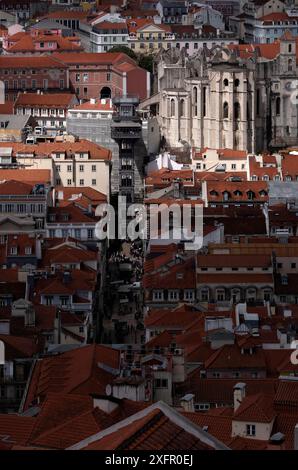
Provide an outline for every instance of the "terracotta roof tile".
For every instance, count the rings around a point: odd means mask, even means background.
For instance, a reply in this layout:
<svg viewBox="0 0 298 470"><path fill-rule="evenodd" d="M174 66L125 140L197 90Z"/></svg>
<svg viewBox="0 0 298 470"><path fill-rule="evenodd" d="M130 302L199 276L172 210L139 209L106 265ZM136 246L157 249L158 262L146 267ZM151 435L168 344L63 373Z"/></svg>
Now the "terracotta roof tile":
<svg viewBox="0 0 298 470"><path fill-rule="evenodd" d="M14 107L16 108L19 106L23 107L27 106L34 107L49 107L62 108L69 107L73 102L77 102L76 95L69 93L45 93L41 94L35 93L19 93L15 102Z"/></svg>
<svg viewBox="0 0 298 470"><path fill-rule="evenodd" d="M273 409L273 395L266 395L260 392L259 394L247 396L242 401L237 409L234 413L233 420L238 421L252 422L269 423L273 420L276 415Z"/></svg>

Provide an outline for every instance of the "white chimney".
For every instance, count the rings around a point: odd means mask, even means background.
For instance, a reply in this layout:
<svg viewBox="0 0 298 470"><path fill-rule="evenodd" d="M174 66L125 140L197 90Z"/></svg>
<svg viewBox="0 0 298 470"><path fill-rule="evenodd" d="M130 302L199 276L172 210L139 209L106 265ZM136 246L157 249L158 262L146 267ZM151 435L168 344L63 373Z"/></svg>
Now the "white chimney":
<svg viewBox="0 0 298 470"><path fill-rule="evenodd" d="M0 104L4 104L5 102L5 86L3 81L0 81Z"/></svg>
<svg viewBox="0 0 298 470"><path fill-rule="evenodd" d="M97 395L93 394L95 395L92 395L93 403L93 408L98 408L108 414L112 413L116 408L118 408L120 400L111 396Z"/></svg>
<svg viewBox="0 0 298 470"><path fill-rule="evenodd" d="M294 450L298 450L298 424L296 424L294 430Z"/></svg>
<svg viewBox="0 0 298 470"><path fill-rule="evenodd" d="M194 399L195 395L193 394L187 394L181 398L180 403L182 408L187 412L194 412Z"/></svg>
<svg viewBox="0 0 298 470"><path fill-rule="evenodd" d="M240 382L235 385L233 389L234 391L234 412L236 411L242 402L246 395L246 384Z"/></svg>

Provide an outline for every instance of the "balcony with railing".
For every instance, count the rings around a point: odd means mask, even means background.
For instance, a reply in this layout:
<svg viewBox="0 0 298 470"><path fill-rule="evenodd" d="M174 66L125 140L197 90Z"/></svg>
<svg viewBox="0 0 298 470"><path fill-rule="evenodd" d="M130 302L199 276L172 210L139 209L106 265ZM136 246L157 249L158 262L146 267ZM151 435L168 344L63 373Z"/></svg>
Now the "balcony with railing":
<svg viewBox="0 0 298 470"><path fill-rule="evenodd" d="M136 123L132 121L126 121L124 122L116 122L112 123L111 128L111 137L116 140L119 139L127 139L136 140L141 138L142 128L141 124L140 123Z"/></svg>

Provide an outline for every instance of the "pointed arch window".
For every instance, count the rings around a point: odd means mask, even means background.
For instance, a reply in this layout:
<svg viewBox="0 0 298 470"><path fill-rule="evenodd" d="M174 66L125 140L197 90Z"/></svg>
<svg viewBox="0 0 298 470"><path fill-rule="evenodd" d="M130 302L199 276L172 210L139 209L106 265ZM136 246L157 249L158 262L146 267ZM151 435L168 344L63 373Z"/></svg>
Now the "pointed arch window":
<svg viewBox="0 0 298 470"><path fill-rule="evenodd" d="M174 117L175 115L175 100L173 99L171 99L170 104L170 113L171 117Z"/></svg>
<svg viewBox="0 0 298 470"><path fill-rule="evenodd" d="M234 105L234 119L236 120L240 120L241 116L240 105L238 102L235 102Z"/></svg>
<svg viewBox="0 0 298 470"><path fill-rule="evenodd" d="M193 95L194 111L194 116L197 116L197 108L198 94L197 87L194 87L193 90Z"/></svg>
<svg viewBox="0 0 298 470"><path fill-rule="evenodd" d="M280 106L281 102L280 101L280 97L277 97L276 100L276 115L279 116L280 114Z"/></svg>
<svg viewBox="0 0 298 470"><path fill-rule="evenodd" d="M182 99L180 101L180 116L183 117L185 116L185 101L186 100Z"/></svg>
<svg viewBox="0 0 298 470"><path fill-rule="evenodd" d="M227 102L225 101L223 104L223 117L224 119L228 119L229 117L229 106Z"/></svg>

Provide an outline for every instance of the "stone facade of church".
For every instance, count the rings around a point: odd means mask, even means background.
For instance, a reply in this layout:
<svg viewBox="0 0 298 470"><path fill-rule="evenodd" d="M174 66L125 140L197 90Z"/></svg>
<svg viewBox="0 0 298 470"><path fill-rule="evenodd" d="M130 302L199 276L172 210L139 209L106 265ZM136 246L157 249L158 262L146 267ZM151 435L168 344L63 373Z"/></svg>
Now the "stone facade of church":
<svg viewBox="0 0 298 470"><path fill-rule="evenodd" d="M267 149L276 150L286 146L298 144L297 122L298 75L296 65L296 40L286 33L279 44L258 46L244 45L229 48L217 46L210 50L203 48L194 56L188 57L184 50L175 50L161 51L157 60L156 77L158 90L157 109L162 135L169 147L227 148L259 152Z"/></svg>

